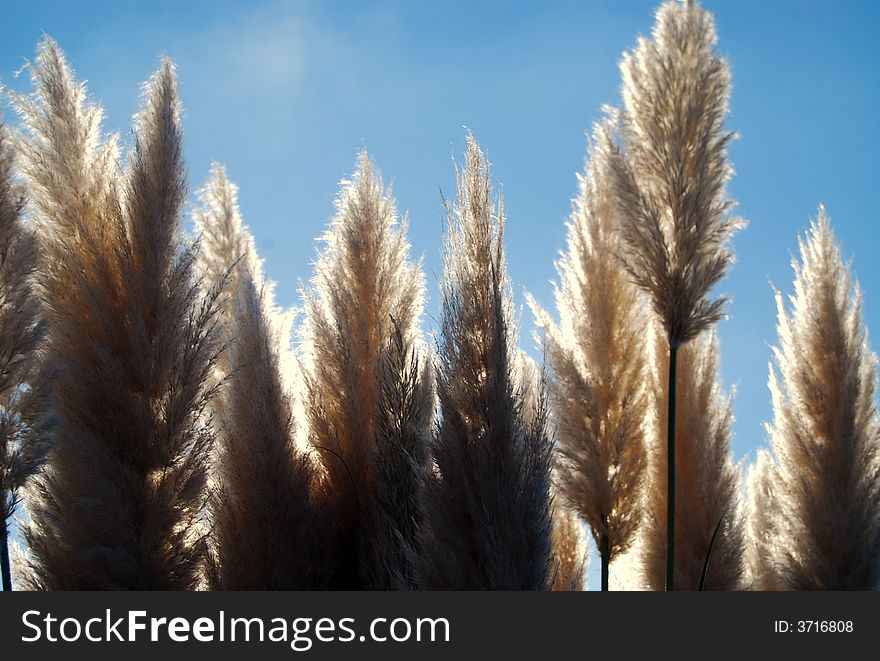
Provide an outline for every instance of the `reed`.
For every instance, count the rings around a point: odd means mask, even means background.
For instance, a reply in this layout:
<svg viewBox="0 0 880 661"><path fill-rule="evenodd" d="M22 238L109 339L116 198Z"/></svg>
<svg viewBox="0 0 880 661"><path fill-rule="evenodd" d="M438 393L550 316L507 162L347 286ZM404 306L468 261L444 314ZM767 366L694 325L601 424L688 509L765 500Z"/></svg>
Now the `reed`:
<svg viewBox="0 0 880 661"><path fill-rule="evenodd" d="M763 490L772 496L772 523L756 540L770 572L758 578L791 590L845 589L874 590L880 585L880 426L876 402L877 360L869 345L862 317L862 296L849 264L844 261L824 208L820 206L817 218L799 244L800 260L793 260L794 292L787 300L777 291L779 345L774 348L775 365L769 374L774 416L767 428L772 454Z"/></svg>
<svg viewBox="0 0 880 661"><path fill-rule="evenodd" d="M327 492L331 500L338 537L338 586L391 588L399 583L385 565L391 558L410 558L408 549L414 542L412 523L408 518L419 495L422 472L426 469L425 429L429 428L434 403L428 404L430 386L425 382L419 325L423 306L424 279L419 263L410 262L406 219L399 222L393 198L384 186L366 152L360 153L355 176L341 184L334 217L324 238L311 286L303 291L305 314L302 335L308 440L323 459ZM394 521L402 536L376 526ZM409 563L402 571L404 578L416 575Z"/></svg>
<svg viewBox="0 0 880 661"><path fill-rule="evenodd" d="M49 432L52 422L51 411L47 410L48 380L49 370L44 361L43 343L46 329L42 311L35 290L35 277L39 262L37 241L32 229L23 222L24 190L14 179L15 157L11 136L5 125L0 122L0 500L0 585L4 591L13 589L9 552L9 524L21 500L22 491L29 479L41 470L49 445Z"/></svg>
<svg viewBox="0 0 880 661"><path fill-rule="evenodd" d="M730 66L715 52L716 35L713 17L694 0L668 1L658 9L651 38L640 38L634 50L625 54L621 63L623 108L619 115L623 149L611 158L616 190L623 216L622 231L626 245L625 264L634 282L647 293L664 331L668 347L667 428L667 509L666 590L675 589L676 443L677 356L682 346L713 326L723 316L726 298L709 295L734 260L726 243L743 222L730 214L734 202L724 192L732 171L727 161L727 147L734 134L723 129L730 91Z"/></svg>
<svg viewBox="0 0 880 661"><path fill-rule="evenodd" d="M503 205L493 201L488 163L474 137L469 133L464 167L457 174L457 205L447 205L449 227L445 243L437 381L441 415L433 447L436 467L427 491L424 570L427 588L440 589L538 590L548 588L551 580L550 447L544 406L537 415L525 412L523 387L517 384L514 317L503 249Z"/></svg>
<svg viewBox="0 0 880 661"><path fill-rule="evenodd" d="M609 156L613 149L613 124L609 120L594 127L586 172L579 177L579 191L569 219L566 251L556 267L560 280L555 291L558 324L531 299L530 304L544 334L545 353L550 372L549 386L556 424L559 495L589 526L601 559L601 590L608 590L609 565L616 556L629 550L641 520L643 484L647 462L644 421L649 411L647 349L642 320L647 311L640 291L632 284L618 256L622 249L619 214L614 191Z"/></svg>
<svg viewBox="0 0 880 661"><path fill-rule="evenodd" d="M32 521L24 532L32 557L33 587L48 589L189 589L199 582L205 546L197 525L205 497L206 457L212 437L201 421L212 393L206 384L217 357L214 297L202 301L192 275L195 253L180 240L180 221L185 192L179 105L173 65L165 59L145 86L143 107L135 120L134 142L124 169L119 166L116 139L101 136L101 109L88 101L83 85L77 84L58 46L46 37L31 70L36 92L30 97L15 97L26 133L21 143L22 162L43 255L39 276L39 289L49 323L47 350L58 371L52 402L58 421L46 470L38 477L29 506Z"/></svg>

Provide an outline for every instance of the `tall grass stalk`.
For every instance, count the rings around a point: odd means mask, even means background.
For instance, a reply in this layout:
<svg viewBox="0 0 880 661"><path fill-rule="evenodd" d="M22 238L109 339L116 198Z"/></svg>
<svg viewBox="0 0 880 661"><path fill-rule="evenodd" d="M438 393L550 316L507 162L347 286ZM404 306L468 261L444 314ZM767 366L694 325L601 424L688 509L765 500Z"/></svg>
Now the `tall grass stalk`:
<svg viewBox="0 0 880 661"><path fill-rule="evenodd" d="M433 446L436 468L427 492L424 571L429 589L499 589L534 590L550 588L552 556L550 508L550 451L545 406L530 414L525 409L526 389L515 372L518 368L513 311L503 247L504 208L493 200L488 163L476 140L469 134L464 167L457 173L457 204L446 206L449 225L445 245L437 382L441 416Z"/></svg>
<svg viewBox="0 0 880 661"><path fill-rule="evenodd" d="M615 199L609 157L614 148L611 121L607 121L594 127L586 172L579 177L579 193L572 206L565 254L557 264L560 282L555 291L558 324L530 298L530 304L544 334L544 346L550 374L549 387L558 439L556 468L560 489L559 496L587 522L600 553L602 589L607 591L609 567L613 559L630 548L641 519L641 496L647 460L644 420L649 409L647 385L647 345L642 323L646 311L641 292L632 284L618 256L621 252L620 217Z"/></svg>
<svg viewBox="0 0 880 661"><path fill-rule="evenodd" d="M59 418L47 469L39 476L29 506L33 522L24 529L33 563L33 587L49 589L189 589L199 584L206 545L197 525L204 504L208 449L213 438L202 417L212 393L206 384L217 356L214 298L202 302L192 273L196 254L180 240L180 219L185 190L179 103L173 65L166 59L145 86L143 108L135 119L134 142L124 169L120 168L116 140L101 136L101 109L87 101L84 87L76 83L57 44L46 38L31 69L36 90L32 96L15 98L27 134L21 142L22 161L43 254L38 284L49 322L48 351L58 370L52 404Z"/></svg>
<svg viewBox="0 0 880 661"><path fill-rule="evenodd" d="M733 418L732 396L723 392L718 380L719 364L719 346L715 332L708 332L685 345L678 351L677 364L679 371L678 397L675 410L678 469L675 484L679 511L688 513L681 517L675 529L676 589L699 590L701 583L706 590L732 590L742 587L744 532L739 492L740 468L733 463L730 450ZM655 330L651 377L655 407L651 416L650 455L645 525L641 545L645 582L650 589L662 589L668 574L667 532L668 496L666 488L668 475L665 416L659 403L668 401L669 377L665 362L666 340L663 330ZM712 558L705 577L701 577L708 557Z"/></svg>
<svg viewBox="0 0 880 661"><path fill-rule="evenodd" d="M319 472L315 459L295 446L292 395L285 388L281 372L281 354L290 340L286 316L274 304L274 284L265 280L252 236L242 221L237 202L237 187L229 180L223 167L214 163L208 183L200 190L201 206L194 215L202 246L198 263L208 291L222 288L220 317L226 347L225 358L218 367L224 384L213 405L218 440L216 475L210 506L215 556L216 587L224 589L319 589L330 585L332 558Z"/></svg>
<svg viewBox="0 0 880 661"><path fill-rule="evenodd" d="M410 262L406 219L399 222L394 202L365 151L359 157L355 176L341 184L336 213L324 238L311 286L303 292L306 313L302 329L309 442L322 456L328 493L335 513L338 538L338 585L346 587L392 588L410 584L417 571L412 563L418 520L411 518L421 497L422 478L427 468L427 436L433 410L433 394L424 370L427 361L421 343L419 325L423 307L424 278L419 263ZM404 563L402 567L389 567L392 560Z"/></svg>
<svg viewBox="0 0 880 661"><path fill-rule="evenodd" d="M779 345L774 349L775 366L770 371L770 384L773 406L773 422L767 426L772 452L763 469L765 479L756 479L755 498L766 492L773 500L764 533L758 537L765 574L756 577L766 585L794 590L871 590L880 587L880 419L876 405L877 359L870 346L862 319L862 294L849 266L843 259L823 207L800 244L800 260L793 260L794 292L787 301L777 292Z"/></svg>
<svg viewBox="0 0 880 661"><path fill-rule="evenodd" d="M623 234L627 244L626 265L634 282L647 292L667 337L669 372L667 431L667 570L665 589L675 589L676 463L675 417L678 349L722 318L726 298L710 298L711 289L720 281L734 258L726 242L743 223L729 214L734 202L725 195L725 186L732 173L725 154L733 134L723 129L730 89L729 64L714 51L716 36L713 17L694 0L668 1L658 9L651 39L641 38L634 50L625 54L621 63L623 107L619 118L624 150L612 159L617 193L623 212Z"/></svg>

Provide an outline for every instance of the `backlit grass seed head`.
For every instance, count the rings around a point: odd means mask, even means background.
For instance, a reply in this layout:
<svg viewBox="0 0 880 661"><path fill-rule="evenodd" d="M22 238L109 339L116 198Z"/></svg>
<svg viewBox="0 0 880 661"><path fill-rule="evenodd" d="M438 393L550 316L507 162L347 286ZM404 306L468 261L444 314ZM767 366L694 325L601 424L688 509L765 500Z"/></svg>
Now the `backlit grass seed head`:
<svg viewBox="0 0 880 661"><path fill-rule="evenodd" d="M373 525L378 520L366 513L389 487L378 483L383 473L376 470L376 454L387 451L388 447L379 448L379 442L422 442L415 436L389 438L382 435L383 416L390 413L379 409L390 380L401 387L400 379L412 384L405 373L392 375L382 371L388 350L399 353L394 364L408 371L408 359L400 358L421 350L419 325L424 302L424 280L420 262L410 262L406 218L399 222L394 200L365 152L360 153L354 177L343 182L336 203L336 213L324 238L311 286L303 291L305 318L301 329L309 442L322 456L329 493L337 508L341 548L350 558L341 571L349 575L341 579L349 585L363 585L376 579L373 569L360 567L358 549L384 544ZM412 476L408 483L415 487L419 481ZM423 423L412 421L414 432ZM400 345L392 343L399 333ZM410 402L405 396L398 403Z"/></svg>
<svg viewBox="0 0 880 661"><path fill-rule="evenodd" d="M35 278L39 257L36 238L31 228L24 223L24 189L14 181L15 160L11 133L0 121L0 525L7 531L5 523L15 512L27 480L40 471L48 449L47 427L51 422L50 412L42 410L48 390L41 368L43 357L42 347L46 329L39 300L35 293Z"/></svg>
<svg viewBox="0 0 880 661"><path fill-rule="evenodd" d="M36 89L31 97L16 99L26 131L22 143L23 173L31 190L43 256L39 285L49 322L48 357L59 366L52 403L59 419L48 467L37 482L28 503L33 522L24 531L32 556L34 585L51 589L182 589L198 585L205 545L197 526L205 499L206 455L212 436L201 420L212 392L205 385L217 356L214 299L201 300L192 273L195 254L180 242L180 220L185 184L177 91L173 67L166 59L145 86L143 108L135 120L134 143L123 170L116 159L115 139L100 143L100 110L86 100L84 88L76 83L56 44L48 39L41 44L32 75Z"/></svg>
<svg viewBox="0 0 880 661"><path fill-rule="evenodd" d="M646 389L647 369L643 322L646 309L640 292L632 283L618 258L621 248L620 219L613 188L610 154L614 147L610 120L594 127L586 173L579 177L579 190L568 223L567 249L557 264L560 281L555 290L558 324L532 300L530 302L545 336L544 343L550 373L549 386L558 440L557 469L562 498L588 523L598 547L608 541L611 558L629 548L641 518L641 489L647 461L644 420L649 406Z"/></svg>
<svg viewBox="0 0 880 661"><path fill-rule="evenodd" d="M862 317L862 295L849 266L843 259L824 208L820 207L818 217L799 244L800 260L793 260L794 292L787 301L777 292L779 345L774 349L775 366L769 374L774 416L767 428L774 457L776 525L771 529L764 554L772 559L783 585L789 589L877 589L880 578L880 428L876 402L877 359L870 347Z"/></svg>
<svg viewBox="0 0 880 661"><path fill-rule="evenodd" d="M245 263L235 271L234 296L230 333L234 338L229 347L230 376L223 388L224 405L217 413L219 450L217 486L212 502L213 531L216 544L219 587L226 589L319 589L331 586L333 562L323 497L315 456L300 451L294 444L295 424L290 396L284 389L280 369L279 345L264 292L259 289L254 272Z"/></svg>
<svg viewBox="0 0 880 661"><path fill-rule="evenodd" d="M734 134L723 129L730 93L729 64L715 52L716 34L712 15L692 0L666 2L659 8L651 38L640 38L634 50L625 54L621 63L623 108L619 116L623 149L612 156L615 186L622 207L623 233L627 247L625 262L633 281L650 295L652 306L662 322L670 346L679 347L722 318L726 298L710 298L711 290L722 278L735 257L727 244L732 234L745 223L731 215L733 203L724 190L733 171L727 160L727 147Z"/></svg>
<svg viewBox="0 0 880 661"><path fill-rule="evenodd" d="M457 173L457 205L447 205L449 227L444 246L444 271L441 285L442 309L437 362L437 386L440 405L440 419L433 446L436 468L427 496L424 570L427 585L435 589L544 589L549 587L552 558L550 510L550 444L544 405L533 408L534 414L527 413L524 388L517 381L514 316L503 248L504 209L492 199L488 161L470 134L464 167Z"/></svg>

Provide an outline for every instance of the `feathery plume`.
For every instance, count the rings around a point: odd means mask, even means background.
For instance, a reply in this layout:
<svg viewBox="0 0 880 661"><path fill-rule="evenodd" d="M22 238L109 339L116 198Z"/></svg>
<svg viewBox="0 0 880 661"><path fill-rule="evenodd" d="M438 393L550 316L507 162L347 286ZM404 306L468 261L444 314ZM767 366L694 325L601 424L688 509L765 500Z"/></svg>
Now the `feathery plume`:
<svg viewBox="0 0 880 661"><path fill-rule="evenodd" d="M227 280L230 269L239 263L253 275L252 279L258 287L263 283L262 261L258 258L253 237L242 220L238 202L238 187L228 179L225 166L213 161L207 182L197 193L200 204L192 214L200 247L198 258L198 272L206 279L207 289L218 288ZM231 316L234 303L227 309L227 316Z"/></svg>
<svg viewBox="0 0 880 661"><path fill-rule="evenodd" d="M587 171L579 177L579 191L568 224L567 251L556 267L561 281L554 292L561 323L557 324L530 298L530 304L540 327L544 330L546 355L551 372L550 387L558 438L557 477L562 497L589 525L600 553L602 590L608 590L608 572L611 561L630 547L641 518L641 489L646 461L644 418L649 406L645 384L647 375L643 324L644 308L640 293L630 281L617 256L620 252L619 222L608 157L612 144L612 125L607 121L594 128Z"/></svg>
<svg viewBox="0 0 880 661"><path fill-rule="evenodd" d="M621 65L624 107L619 116L624 151L610 160L616 175L614 179L623 212L622 234L629 245L625 263L635 283L647 292L672 346L678 347L709 328L722 317L726 298L709 299L709 294L734 260L726 242L744 221L729 214L734 204L724 190L733 170L727 160L727 147L734 134L723 129L730 91L729 64L714 51L717 38L712 15L693 0L665 2L658 10L651 40L642 37L633 52L624 54Z"/></svg>
<svg viewBox="0 0 880 661"><path fill-rule="evenodd" d="M580 591L584 589L589 554L583 529L580 519L576 512L560 505L559 501L554 498L552 509L552 539L554 563L554 570L551 590L556 591Z"/></svg>
<svg viewBox="0 0 880 661"><path fill-rule="evenodd" d="M205 184L197 193L200 204L193 212L193 216L199 248L196 271L202 279L202 288L209 297L213 291L221 291L218 301L218 323L223 329L224 346L232 340L233 319L236 302L235 286L243 280L231 275L236 266L249 272L256 288L266 292L267 300L266 310L274 312L274 283L264 281L262 261L257 254L254 238L243 222L238 203L238 187L228 179L226 171L222 164L214 162L211 167L210 174ZM230 370L228 352L224 351L219 357L217 369L218 381L227 378Z"/></svg>
<svg viewBox="0 0 880 661"><path fill-rule="evenodd" d="M729 447L733 417L731 397L723 393L718 382L718 339L713 331L684 346L678 356L681 378L679 385L677 415L677 460L676 501L683 516L679 518L675 533L676 560L674 589L699 590L704 567L708 561L703 590L732 590L742 588L744 532L739 494L740 470L732 462ZM667 511L665 434L666 421L662 410L667 399L668 374L664 359L666 344L662 332L655 330L651 380L657 405L652 417L646 531L641 545L645 581L649 590L663 589L665 579L667 529L665 524Z"/></svg>
<svg viewBox="0 0 880 661"><path fill-rule="evenodd" d="M216 587L224 589L316 589L327 585L328 546L320 511L320 486L315 462L294 447L295 424L290 393L285 389L281 373L282 354L290 342L284 317L274 303L274 283L265 280L252 235L242 221L237 200L237 187L228 178L222 165L214 162L208 181L198 194L202 205L193 214L201 245L197 268L204 279L203 290L220 292L219 317L225 349L217 367L217 378L226 382L211 404L218 442L216 486L211 497L212 537L215 547L214 570Z"/></svg>
<svg viewBox="0 0 880 661"><path fill-rule="evenodd" d="M434 445L436 471L428 489L426 504L425 574L428 587L435 589L547 589L551 580L550 449L544 405L532 416L524 411L524 388L517 384L514 317L503 249L503 206L493 204L488 164L474 137L468 134L465 167L457 173L458 205L447 205L449 228L445 244L445 259L442 283L442 318L439 342L437 386L440 404L440 420Z"/></svg>
<svg viewBox="0 0 880 661"><path fill-rule="evenodd" d="M339 585L390 589L390 575L374 562L410 556L405 548L414 543L411 516L415 493L400 490L418 488L425 458L423 431L429 424L433 407L426 404L420 369L412 356L419 344L419 322L423 306L424 281L419 264L408 261L407 220L398 223L394 202L366 153L361 152L353 179L342 182L335 216L324 239L325 246L318 259L311 288L303 292L306 316L303 327L304 373L309 440L322 456L328 493L334 505L339 525ZM377 528L379 521L395 520L394 536ZM413 576L413 570L400 568L404 576Z"/></svg>
<svg viewBox="0 0 880 661"><path fill-rule="evenodd" d="M197 192L199 203L193 213L193 217L199 249L195 272L202 280L202 288L206 296L211 296L214 291L219 292L217 321L220 327L224 347L228 347L232 335L233 319L236 302L234 286L242 280L232 276L233 267L240 265L252 273L258 290L262 284L262 265L257 256L253 237L242 221L238 203L238 187L228 179L225 168L219 163L213 161L208 180ZM215 372L216 382L220 383L230 374L229 351L223 351L219 355ZM218 414L223 398L219 397L212 407Z"/></svg>
<svg viewBox="0 0 880 661"><path fill-rule="evenodd" d="M201 279L204 296L209 297L219 291L217 320L220 329L224 350L219 354L214 376L214 385L221 385L231 374L229 345L234 341L236 323L234 319L239 284L249 279L265 300L262 309L277 344L278 363L282 378L282 387L293 394L297 391L294 384L299 376L296 372L297 362L291 346L291 332L295 316L293 310L281 310L274 303L275 282L264 278L263 261L257 253L255 240L249 229L243 222L238 203L238 187L230 180L222 163L213 162L207 182L197 193L200 204L194 211L193 216L199 247L196 272ZM211 410L216 418L222 417L225 398L222 393L211 402ZM249 274L244 279L237 274L245 271Z"/></svg>
<svg viewBox="0 0 880 661"><path fill-rule="evenodd" d="M556 486L560 481L558 475L551 475L551 540L552 546L551 591L580 591L584 589L589 554L582 524L577 512L564 504ZM518 369L513 373L523 400L523 410L527 425L538 430L547 427L549 420L549 394L547 372L525 353L518 351ZM543 352L547 353L546 341Z"/></svg>
<svg viewBox="0 0 880 661"><path fill-rule="evenodd" d="M29 185L28 202L35 212L33 216L43 243L46 236L56 237L59 242L83 242L83 226L100 228L107 208L118 204L116 173L119 155L118 137L111 135L102 140L103 109L88 100L85 85L76 81L57 43L47 36L39 45L35 64L29 67L35 91L31 96L11 94L27 139L18 141L19 158L18 166Z"/></svg>
<svg viewBox="0 0 880 661"><path fill-rule="evenodd" d="M861 314L862 296L849 265L844 262L823 206L805 238L799 241L800 263L793 259L794 293L789 299L789 310L781 294L777 292L779 346L774 351L776 370L771 365L770 378L774 417L767 429L775 461L773 479L769 486L777 511L763 553L772 559L782 585L788 589L877 589L880 584L880 420L875 399L878 360L869 345Z"/></svg>
<svg viewBox="0 0 880 661"><path fill-rule="evenodd" d="M785 589L775 563L779 553L775 546L778 535L778 506L774 486L778 481L778 474L771 455L766 449L759 449L754 463L749 467L746 478L746 510L745 585L749 590L774 591Z"/></svg>
<svg viewBox="0 0 880 661"><path fill-rule="evenodd" d="M294 423L290 399L283 387L279 367L278 340L270 324L272 312L265 292L259 291L253 273L244 265L236 275L232 333L234 338L229 347L229 356L232 372L222 394L225 404L218 415L219 438L218 485L213 501L212 513L217 551L219 587L226 589L319 589L327 585L328 540L323 533L327 526L321 519L321 497L316 467L310 457L294 448Z"/></svg>
<svg viewBox="0 0 880 661"><path fill-rule="evenodd" d="M48 464L29 503L33 522L24 532L34 559L34 587L49 589L189 589L197 584L204 545L195 525L203 503L209 431L201 419L211 393L204 386L216 359L213 297L201 304L192 277L194 254L180 241L180 211L185 195L178 99L173 67L166 59L145 87L145 105L135 121L135 141L125 175L118 174L114 141L100 143L100 110L86 102L84 87L76 84L58 46L48 38L41 44L33 74L36 93L17 103L29 134L23 143L24 172L29 181L44 254L40 285L50 324L48 348L60 371L55 383L54 405L59 417Z"/></svg>
<svg viewBox="0 0 880 661"><path fill-rule="evenodd" d="M14 154L6 126L0 121L0 499L0 573L3 590L12 590L8 540L9 523L20 501L21 490L28 479L40 470L48 450L47 419L40 407L46 391L45 384L40 384L41 345L46 333L39 302L34 292L34 277L38 262L37 242L32 230L23 224L24 190L13 182Z"/></svg>
<svg viewBox="0 0 880 661"><path fill-rule="evenodd" d="M734 203L724 190L733 170L727 162L727 147L734 134L723 129L730 91L730 72L727 62L715 53L716 34L713 17L694 0L664 2L658 11L651 39L640 38L634 51L625 54L621 63L623 110L620 114L620 130L624 149L612 154L615 188L622 210L622 232L626 245L625 264L634 282L647 293L665 332L669 353L668 473L667 570L666 589L672 589L675 563L675 448L676 359L678 348L715 324L723 315L726 298L709 299L710 291L719 282L734 259L726 243L743 222L730 214Z"/></svg>
<svg viewBox="0 0 880 661"><path fill-rule="evenodd" d="M376 426L376 447L373 462L374 487L365 504L370 522L366 528L372 535L362 547L361 567L366 587L370 589L421 589L421 577L418 571L418 561L422 552L419 536L422 524L422 500L428 465L428 450L434 403L432 364L428 361L419 362L419 355L395 322L392 335L382 355L379 374L380 389Z"/></svg>

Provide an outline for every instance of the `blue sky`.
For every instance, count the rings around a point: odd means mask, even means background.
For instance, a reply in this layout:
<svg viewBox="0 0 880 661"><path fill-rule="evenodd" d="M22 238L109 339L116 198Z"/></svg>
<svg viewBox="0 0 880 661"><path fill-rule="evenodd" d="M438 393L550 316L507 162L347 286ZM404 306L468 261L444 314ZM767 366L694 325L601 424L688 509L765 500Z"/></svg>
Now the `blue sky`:
<svg viewBox="0 0 880 661"><path fill-rule="evenodd" d="M656 0L557 2L187 2L34 2L0 5L0 80L12 89L29 90L26 76L14 78L44 31L57 38L77 73L107 110L107 127L128 134L129 118L138 106L139 86L164 52L176 61L180 78L191 189L202 184L213 158L223 162L241 189L241 206L284 304L296 303L298 282L310 276L316 242L331 214L339 179L352 171L357 150L366 146L395 192L400 209L409 211L414 252L424 255L430 297L426 329L436 328L442 213L440 191L454 193L452 156L462 154L465 125L471 128L488 154L505 197L509 267L519 305L528 290L549 306L556 254L564 245L564 224L584 156L587 132L605 103L619 103L619 55L651 28ZM736 387L734 456L740 460L765 441L761 423L770 417L767 368L776 334L772 285L791 291L790 257L819 202L824 202L863 288L868 328L880 329L880 264L874 258L880 239L875 200L880 131L876 116L880 93L880 4L866 1L758 0L704 0L716 16L720 50L731 61L734 86L728 127L741 135L730 151L737 174L729 187L749 225L734 241L738 262L719 289L733 297L729 318L720 324L723 382ZM531 349L532 318L524 313L523 345Z"/></svg>

